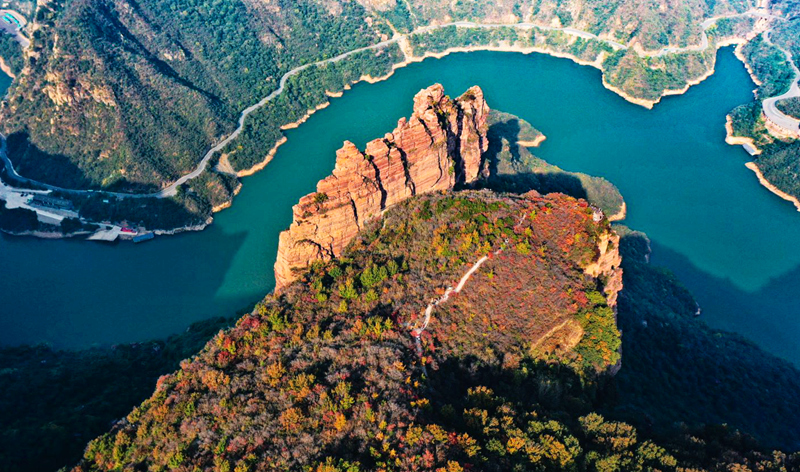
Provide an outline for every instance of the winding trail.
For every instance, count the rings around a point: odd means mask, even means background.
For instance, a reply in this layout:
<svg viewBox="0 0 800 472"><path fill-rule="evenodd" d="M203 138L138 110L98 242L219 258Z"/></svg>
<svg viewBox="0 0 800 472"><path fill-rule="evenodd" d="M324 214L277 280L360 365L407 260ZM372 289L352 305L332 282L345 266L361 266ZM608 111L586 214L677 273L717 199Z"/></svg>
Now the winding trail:
<svg viewBox="0 0 800 472"><path fill-rule="evenodd" d="M443 296L430 303L426 308L422 326L412 329L411 334L415 341L416 349L418 357L423 358L423 350L421 342L421 335L427 328L433 311L436 306L449 300L451 294L460 292L466 283L470 278L480 267L485 261L489 259L488 255L481 258L464 274L456 287L448 287ZM427 370L423 362L421 366L426 378L428 375ZM499 254L503 249L502 247L493 254Z"/></svg>
<svg viewBox="0 0 800 472"><path fill-rule="evenodd" d="M415 340L417 355L421 358L423 354L421 342L421 335L427 328L434 308L440 304L448 301L451 295L460 292L471 277L481 266L485 262L492 257L487 255L482 257L474 264L470 268L462 277L455 288L449 287L442 296L429 304L426 308L423 321L422 326L414 328L410 333ZM509 241L506 239L503 244L498 250L494 251L493 255L498 255L503 252ZM427 377L427 371L424 364L422 364L422 370ZM523 216L518 224L522 223L527 215Z"/></svg>
<svg viewBox="0 0 800 472"><path fill-rule="evenodd" d="M43 183L19 175L8 157L6 150L5 137L0 134L0 159L9 173L19 181L70 194L84 194L99 193L120 198L167 198L177 194L178 187L202 174L215 153L221 150L232 141L237 138L242 131L247 117L283 93L287 82L290 78L309 68L338 62L350 56L366 51L380 49L406 40L413 35L427 33L448 27L493 29L498 28L513 28L525 30L537 29L545 31L559 31L569 35L602 42L617 50L628 50L628 46L583 30L567 27L550 27L529 22L513 23L477 23L465 21L423 26L405 34L396 34L392 38L367 46L355 49L337 56L293 68L281 77L278 88L256 103L243 110L239 116L237 128L226 137L211 147L192 171L182 176L171 184L154 193L126 193L101 190L88 190L70 189ZM642 57L660 57L670 54L705 51L710 45L706 32L718 19L745 16L758 16L773 19L780 17L769 14L765 8L754 8L741 13L711 18L702 22L702 40L700 45L683 47L666 47L654 52L636 51Z"/></svg>
<svg viewBox="0 0 800 472"><path fill-rule="evenodd" d="M781 95L764 99L762 103L764 113L768 120L783 130L789 135L800 138L800 119L794 118L783 113L776 106L778 101L791 98L800 97L800 87L798 84L800 81L800 71L794 62L790 52L772 43L769 37L770 33L768 30L764 35L765 42L777 48L784 54L794 73L794 77L788 91Z"/></svg>

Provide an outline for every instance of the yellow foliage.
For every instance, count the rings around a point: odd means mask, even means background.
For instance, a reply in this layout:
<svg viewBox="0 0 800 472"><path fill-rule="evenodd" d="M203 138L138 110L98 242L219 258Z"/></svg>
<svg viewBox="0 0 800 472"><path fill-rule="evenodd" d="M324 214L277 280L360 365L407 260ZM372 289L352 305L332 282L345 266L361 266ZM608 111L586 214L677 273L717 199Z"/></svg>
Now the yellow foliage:
<svg viewBox="0 0 800 472"><path fill-rule="evenodd" d="M444 442L447 438L447 432L442 428L436 424L432 424L427 426L428 432L433 436L436 441L440 442Z"/></svg>
<svg viewBox="0 0 800 472"><path fill-rule="evenodd" d="M454 461L448 461L447 466L445 467L440 468L436 469L436 472L463 472L464 470L460 465L460 464Z"/></svg>
<svg viewBox="0 0 800 472"><path fill-rule="evenodd" d="M286 370L280 362L276 362L267 366L265 373L265 382L273 387L277 386L281 378L286 374Z"/></svg>
<svg viewBox="0 0 800 472"><path fill-rule="evenodd" d="M205 372L202 377L202 382L205 386L211 390L214 390L220 386L226 385L230 382L230 378L227 375L220 371L211 369Z"/></svg>
<svg viewBox="0 0 800 472"><path fill-rule="evenodd" d="M508 441L506 446L507 450L510 454L514 454L525 446L525 439L518 437L511 437Z"/></svg>
<svg viewBox="0 0 800 472"><path fill-rule="evenodd" d="M289 408L280 414L279 419L280 424L284 431L291 432L295 431L300 428L303 416L299 409L295 408Z"/></svg>
<svg viewBox="0 0 800 472"><path fill-rule="evenodd" d="M405 435L405 441L409 446L413 446L419 442L422 438L423 430L421 426L415 425L411 425L408 429Z"/></svg>
<svg viewBox="0 0 800 472"><path fill-rule="evenodd" d="M340 412L336 412L335 414L334 427L337 431L342 431L345 427L347 423L346 417Z"/></svg>
<svg viewBox="0 0 800 472"><path fill-rule="evenodd" d="M459 445L464 451L468 457L474 457L481 449L476 440L468 435L467 433L462 433L464 434L459 435L457 439Z"/></svg>

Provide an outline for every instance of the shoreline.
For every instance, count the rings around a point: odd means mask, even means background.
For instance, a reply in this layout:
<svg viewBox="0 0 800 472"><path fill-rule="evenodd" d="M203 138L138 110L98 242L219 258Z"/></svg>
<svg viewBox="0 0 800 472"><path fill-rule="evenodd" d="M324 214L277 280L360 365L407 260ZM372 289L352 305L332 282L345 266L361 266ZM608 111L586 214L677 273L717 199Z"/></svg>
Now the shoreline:
<svg viewBox="0 0 800 472"><path fill-rule="evenodd" d="M797 198L781 190L767 180L756 163L751 161L745 164L746 167L755 173L760 184L766 188L771 192L781 198L794 204L795 208L800 212L800 200Z"/></svg>
<svg viewBox="0 0 800 472"><path fill-rule="evenodd" d="M276 142L270 150L262 161L257 163L249 168L238 171L235 174L237 178L247 177L252 175L264 169L274 157L279 147L287 142L288 138L284 136Z"/></svg>
<svg viewBox="0 0 800 472"><path fill-rule="evenodd" d="M515 45L500 45L496 46L488 45L465 46L452 47L440 52L427 52L420 56L413 55L409 57L405 52L406 56L404 60L392 65L390 71L383 76L375 77L365 74L353 81L344 85L342 91L336 92L325 91L328 98L338 98L343 96L345 91L349 90L355 85L362 82L373 84L387 80L392 77L397 70L430 58L441 59L451 54L477 52L484 51L518 53L527 55L536 53L558 58L568 59L581 66L589 66L599 70L603 75L602 85L610 91L620 96L628 102L651 109L665 96L680 95L687 92L692 86L697 85L715 73L715 66L699 78L688 81L685 87L681 89L666 89L656 101L632 97L623 91L607 83L602 69L603 51L599 54L595 61L588 61L569 54L538 47L530 47ZM262 161L246 169L236 171L235 175L240 178L251 176L265 168L274 157L279 147L289 140L284 135L270 150ZM305 112L307 113L296 121L279 126L281 130L295 129L310 118L317 111L327 108L330 104L330 99ZM527 147L536 147L547 138L543 135L532 141L524 141L517 143Z"/></svg>
<svg viewBox="0 0 800 472"><path fill-rule="evenodd" d="M558 58L568 59L581 66L589 66L599 70L602 77L601 84L608 90L618 95L630 103L652 109L663 97L684 94L693 86L702 82L714 74L716 58L712 67L699 77L688 81L682 89L665 89L656 100L635 98L614 86L607 83L602 65L606 54L602 50L593 61L582 59L571 54L540 47L501 43L497 45L481 45L452 47L440 52L428 51L419 56L411 54L401 45L401 50L405 56L405 59L392 65L389 71L383 76L375 77L365 74L353 81L343 85L342 91L336 92L324 91L328 98L343 97L344 91L361 82L372 84L389 79L399 69L430 58L441 59L453 53L466 53L484 51L518 53L528 55L536 53ZM234 172L237 178L252 176L266 167L275 156L280 146L289 140L284 135L272 147L263 160L248 168ZM329 106L331 100L326 100L307 112L296 121L282 125L281 130L295 129L310 118L314 113ZM156 230L155 234L175 234L185 231L200 231L212 223L213 215L204 224L176 228L172 230ZM212 214L230 207L241 188L241 182L229 200L212 208ZM518 144L528 147L536 147L547 138L543 135L531 141L523 141ZM733 40L713 45L714 54L722 47L737 43L741 44L745 41L735 37ZM620 219L624 218L625 207L623 202L623 209L612 217L623 214Z"/></svg>
<svg viewBox="0 0 800 472"><path fill-rule="evenodd" d="M185 232L196 231L201 231L210 225L213 221L213 217L209 216L204 223L189 226L185 226L168 230L151 230L154 234L159 236L166 235L173 235Z"/></svg>
<svg viewBox="0 0 800 472"><path fill-rule="evenodd" d="M211 213L213 214L228 208L232 206L233 198L241 191L243 184L239 181L238 184L234 190L232 194L231 198L220 204L212 207ZM210 224L211 222L207 223Z"/></svg>
<svg viewBox="0 0 800 472"><path fill-rule="evenodd" d="M599 70L603 74L602 85L607 89L631 103L651 109L666 95L679 95L688 91L690 87L698 84L712 75L715 71L714 66L700 78L688 82L682 90L665 90L663 95L656 101L633 98L622 91L606 83L602 68L603 52L593 61L584 60L570 54L537 47L527 47L516 45L477 45L475 46L449 48L441 52L427 52L420 56L407 56L404 60L392 65L390 70L383 76L375 77L365 74L353 81L344 85L342 91L338 92L325 91L327 98L338 98L343 96L345 91L349 90L355 85L362 82L373 84L387 80L392 77L397 70L430 58L441 59L451 54L485 51L519 53L527 55L536 53L564 59L568 59L581 66L589 66ZM263 160L246 169L240 170L235 172L236 178L249 177L266 168L275 156L280 147L288 141L288 137L284 136L273 145ZM280 126L281 130L295 129L305 122L315 113L330 106L330 99L309 110L297 120ZM230 207L242 184L228 201L212 208L212 214ZM536 147L547 138L544 134L532 141L524 141L517 143L527 147ZM621 210L610 218L617 218L609 221L618 221L624 219L626 214L626 206L624 201ZM210 224L214 218L209 216L209 220L202 228L192 227L188 231L200 231ZM182 228L178 228L163 234L174 234L181 232Z"/></svg>
<svg viewBox="0 0 800 472"><path fill-rule="evenodd" d="M740 43L734 50L734 54L737 59L743 64L751 79L758 88L763 85L762 81L757 77L741 51L742 46L746 43ZM755 89L753 92L755 93Z"/></svg>
<svg viewBox="0 0 800 472"><path fill-rule="evenodd" d="M16 74L14 74L9 65L5 62L4 58L0 57L0 70L8 76L11 77L12 81L16 79L17 78Z"/></svg>
<svg viewBox="0 0 800 472"><path fill-rule="evenodd" d="M65 234L57 231L42 231L36 230L32 231L14 232L3 229L0 232L13 236L28 236L43 239L63 239L85 235L93 234L91 232L83 231Z"/></svg>
<svg viewBox="0 0 800 472"><path fill-rule="evenodd" d="M621 221L625 219L627 214L627 206L625 201L623 201L619 211L613 215L609 216L608 217L608 221L611 222L616 222Z"/></svg>
<svg viewBox="0 0 800 472"><path fill-rule="evenodd" d="M338 98L343 96L345 91L349 90L355 85L362 82L373 84L390 79L397 70L430 58L440 59L454 53L464 53L481 51L512 52L525 54L540 53L571 60L580 65L592 66L599 69L601 61L589 62L570 55L550 51L540 48L525 48L518 46L471 46L450 48L440 53L427 52L421 56L413 56L392 65L391 70L382 76L375 77L365 74L353 81L343 86L343 90L339 92L325 91L326 96L330 98ZM267 167L276 154L279 147L288 141L288 137L284 136L274 144L263 160L248 168L234 172L237 178L251 176ZM314 113L328 107L332 103L328 100L309 110L296 121L279 126L282 131L297 128L311 117ZM536 147L547 138L543 135L532 141L526 141L518 143L525 146ZM222 204L215 207L221 210L231 206L232 202L226 205Z"/></svg>
<svg viewBox="0 0 800 472"><path fill-rule="evenodd" d="M234 175L239 178L250 176L264 169L274 157L279 147L288 141L288 137L284 136L276 142L267 154L263 160L248 168L237 171L234 170ZM309 119L314 113L327 107L332 103L328 100L314 108L309 110L300 118L294 122L279 127L281 131L298 128L303 123ZM338 98L344 96L344 91L350 89L350 84L346 84L341 92L335 92L325 91L326 96L330 98ZM230 165L226 154L225 156L226 162ZM230 204L221 208L221 209L228 208ZM238 191L235 191L234 196L238 194Z"/></svg>
<svg viewBox="0 0 800 472"><path fill-rule="evenodd" d="M725 127L726 131L726 135L725 142L730 145L740 145L744 147L746 151L752 155L759 155L762 153L761 149L756 146L754 141L752 138L737 136L733 135L732 120L730 115L726 115L726 123ZM752 153L746 148L749 147L753 149Z"/></svg>
<svg viewBox="0 0 800 472"><path fill-rule="evenodd" d="M617 94L627 101L634 104L642 106L648 109L652 110L656 104L660 103L663 98L671 96L682 95L689 91L692 87L698 85L709 78L715 73L716 60L715 58L712 67L700 76L696 78L688 80L683 88L677 89L667 89L663 90L658 98L653 100L647 99L643 99L632 97L622 90L606 82L605 77L605 73L603 73L602 84L605 88ZM718 48L714 50L718 52Z"/></svg>
<svg viewBox="0 0 800 472"><path fill-rule="evenodd" d="M516 144L525 147L537 147L548 138L543 134L541 134L533 140L518 140Z"/></svg>

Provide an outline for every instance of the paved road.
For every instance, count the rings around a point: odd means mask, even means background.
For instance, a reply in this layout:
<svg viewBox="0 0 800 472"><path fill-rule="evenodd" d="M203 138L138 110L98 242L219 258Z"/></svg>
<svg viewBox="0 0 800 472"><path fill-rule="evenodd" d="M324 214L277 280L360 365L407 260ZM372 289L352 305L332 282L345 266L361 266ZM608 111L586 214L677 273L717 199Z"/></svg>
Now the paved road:
<svg viewBox="0 0 800 472"><path fill-rule="evenodd" d="M194 170L184 175L171 184L155 193L141 194L69 189L42 183L20 176L13 167L5 152L5 139L0 135L1 143L0 157L16 179L51 189L74 194L84 194L96 192L120 198L164 198L176 195L179 186L197 177L205 171L213 155L222 149L242 132L246 118L251 114L277 97L282 93L289 78L311 67L335 63L360 52L379 49L399 42L414 34L425 33L452 26L466 28L485 28L489 29L505 27L527 30L535 28L547 31L558 31L577 37L604 42L616 50L627 50L628 46L615 41L602 38L592 33L568 27L561 28L545 26L527 22L510 24L498 23L478 23L463 21L420 27L405 35L396 35L392 38L366 47L358 48L329 59L322 60L297 67L289 71L281 77L278 88L258 102L243 110L238 120L238 126L234 131L207 151ZM701 45L680 48L676 47L667 47L655 52L636 52L642 56L660 57L665 55L693 51L703 51L709 47L709 42L705 31L721 17L706 19L702 24L703 32ZM752 9L740 14L729 15L728 17L755 15L775 18L763 9Z"/></svg>
<svg viewBox="0 0 800 472"><path fill-rule="evenodd" d="M709 39L706 32L720 19L727 19L739 17L750 16L767 19L783 19L780 17L769 13L766 9L760 8L754 8L738 14L723 15L707 19L701 23L702 34L701 39L701 44L692 46L682 47L665 47L657 51L640 53L641 56L656 57L662 57L671 54L694 52L702 52L709 48Z"/></svg>
<svg viewBox="0 0 800 472"><path fill-rule="evenodd" d="M766 116L770 121L784 130L789 134L800 137L800 120L789 116L780 111L776 106L777 102L789 98L800 97L800 87L797 82L800 78L800 71L794 63L793 59L790 53L784 49L777 46L770 42L769 37L769 32L765 32L765 41L778 48L786 57L790 65L794 72L794 79L788 91L781 95L774 97L770 97L763 100L763 110Z"/></svg>

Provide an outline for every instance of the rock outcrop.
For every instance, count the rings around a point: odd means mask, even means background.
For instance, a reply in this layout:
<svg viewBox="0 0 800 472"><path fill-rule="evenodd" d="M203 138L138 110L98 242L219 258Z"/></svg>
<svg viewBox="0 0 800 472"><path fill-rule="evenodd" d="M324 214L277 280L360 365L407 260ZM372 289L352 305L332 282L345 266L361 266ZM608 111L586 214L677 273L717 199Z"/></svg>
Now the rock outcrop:
<svg viewBox="0 0 800 472"><path fill-rule="evenodd" d="M290 229L281 233L275 270L277 291L294 281L296 269L304 268L313 260L325 260L338 256L366 222L378 215L387 208L415 195L452 189L457 183L474 182L482 172L481 156L487 149L487 118L489 110L480 87L472 87L460 97L454 100L445 95L443 87L437 84L419 92L414 99L413 113L409 119L401 118L394 131L368 143L364 152L348 141L337 151L335 168L332 174L318 183L316 192L305 196L293 208L293 222Z"/></svg>
<svg viewBox="0 0 800 472"><path fill-rule="evenodd" d="M607 299L608 305L615 308L619 292L623 288L622 279L622 270L621 266L622 258L619 251L620 237L613 230L601 234L598 244L598 258L585 268L585 273L593 277L603 279L604 291Z"/></svg>

